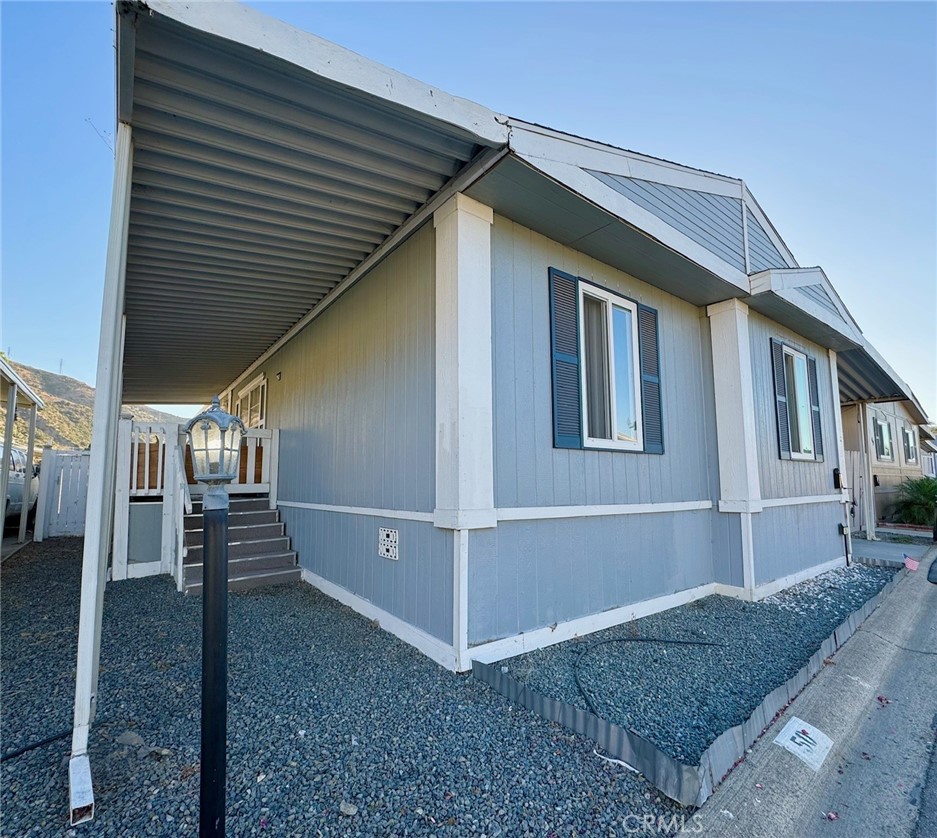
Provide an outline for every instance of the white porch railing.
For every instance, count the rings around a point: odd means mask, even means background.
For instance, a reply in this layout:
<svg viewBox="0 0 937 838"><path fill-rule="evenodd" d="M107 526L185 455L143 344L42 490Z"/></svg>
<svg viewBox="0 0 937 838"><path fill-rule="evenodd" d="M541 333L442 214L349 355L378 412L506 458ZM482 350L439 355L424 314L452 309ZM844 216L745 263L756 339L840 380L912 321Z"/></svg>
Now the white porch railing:
<svg viewBox="0 0 937 838"><path fill-rule="evenodd" d="M185 514L192 511L192 497L201 495L205 487L194 482L182 426L170 423L140 423L128 418L121 418L118 428L117 479L114 512L114 530L111 578L117 580L170 572L181 590L183 573ZM247 432L242 446L238 478L227 487L231 494L269 494L270 509L276 509L276 495L279 435L277 429L254 429ZM131 531L131 507L146 500L162 503L159 558L141 561L130 555Z"/></svg>

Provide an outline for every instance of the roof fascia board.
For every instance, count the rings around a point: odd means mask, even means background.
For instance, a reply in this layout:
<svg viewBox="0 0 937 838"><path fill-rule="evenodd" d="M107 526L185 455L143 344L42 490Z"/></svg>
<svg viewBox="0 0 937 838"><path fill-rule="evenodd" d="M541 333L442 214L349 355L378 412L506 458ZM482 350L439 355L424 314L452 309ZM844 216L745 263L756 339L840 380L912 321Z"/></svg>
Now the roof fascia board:
<svg viewBox="0 0 937 838"><path fill-rule="evenodd" d="M480 153L476 158L408 219L377 248L269 348L221 392L227 393L232 391L242 382L258 370L260 366L296 336L352 286L382 261L434 214L452 195L462 192L496 165L510 151L506 147L498 149L489 149Z"/></svg>
<svg viewBox="0 0 937 838"><path fill-rule="evenodd" d="M759 222L766 234L784 258L788 260L790 267L795 268L800 267L794 256L756 200L747 186L743 184L744 203Z"/></svg>
<svg viewBox="0 0 937 838"><path fill-rule="evenodd" d="M709 173L568 135L512 119L508 120L512 130L510 144L513 151L528 159L543 159L601 171L610 174L629 177L681 188L739 199L742 194L742 181Z"/></svg>
<svg viewBox="0 0 937 838"><path fill-rule="evenodd" d="M861 342L861 347L871 359L899 388L905 395L907 400L912 404L919 414L919 423L925 423L929 422L926 412L909 386L897 374L868 340L862 335Z"/></svg>
<svg viewBox="0 0 937 838"><path fill-rule="evenodd" d="M507 118L471 101L450 95L317 36L300 30L234 0L219 0L209 3L181 3L174 0L149 0L138 7L205 34L234 42L290 63L304 71L365 94L396 108L405 108L425 117L457 127L475 137L479 143L494 146L505 145L508 140Z"/></svg>
<svg viewBox="0 0 937 838"><path fill-rule="evenodd" d="M8 383L16 386L18 394L22 394L31 402L36 405L41 409L45 406L41 399L25 382L22 378L9 364L6 360L0 357L0 374Z"/></svg>
<svg viewBox="0 0 937 838"><path fill-rule="evenodd" d="M862 340L861 333L850 324L833 317L828 311L818 304L798 293L795 287L773 291L779 298L800 309L807 315L829 327L856 345L860 345Z"/></svg>
<svg viewBox="0 0 937 838"><path fill-rule="evenodd" d="M851 338L859 343L859 337L862 333L860 328L839 297L830 281L821 267L770 269L751 275L752 295L769 291L780 292L819 284L826 290L842 318L855 335ZM810 303L809 299L800 295L796 297L784 297L799 306L801 296L805 305ZM811 305L811 312L818 306Z"/></svg>
<svg viewBox="0 0 937 838"><path fill-rule="evenodd" d="M750 283L746 274L718 257L656 216L609 187L574 163L566 163L517 153L518 157L604 210L614 215L746 293L750 293Z"/></svg>

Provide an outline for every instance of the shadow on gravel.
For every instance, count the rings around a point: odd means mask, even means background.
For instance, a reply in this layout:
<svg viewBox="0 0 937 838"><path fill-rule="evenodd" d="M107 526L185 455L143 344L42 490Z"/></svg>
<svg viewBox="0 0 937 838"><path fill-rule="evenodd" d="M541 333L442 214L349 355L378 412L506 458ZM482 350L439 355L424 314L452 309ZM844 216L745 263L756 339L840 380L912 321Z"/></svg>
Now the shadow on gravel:
<svg viewBox="0 0 937 838"><path fill-rule="evenodd" d="M689 818L645 781L593 755L594 743L515 706L472 678L449 673L370 622L302 583L230 595L230 694L227 816L229 835L402 834L607 834L621 831L626 818ZM74 835L192 835L197 827L201 602L178 594L168 576L108 584L105 597L98 721L92 730L90 750L98 816L93 824L75 829ZM57 539L31 545L2 565L0 647L0 734L4 753L71 725L82 540ZM66 738L3 763L0 767L0 834L13 836L67 834L67 760L70 741ZM355 815L340 814L343 801L355 807Z"/></svg>

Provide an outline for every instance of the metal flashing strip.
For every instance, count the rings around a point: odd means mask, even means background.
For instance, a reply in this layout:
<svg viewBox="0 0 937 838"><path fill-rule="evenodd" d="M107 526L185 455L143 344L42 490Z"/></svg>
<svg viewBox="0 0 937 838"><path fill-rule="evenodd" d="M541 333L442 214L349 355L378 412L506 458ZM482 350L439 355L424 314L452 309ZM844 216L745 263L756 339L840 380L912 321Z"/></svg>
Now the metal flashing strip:
<svg viewBox="0 0 937 838"><path fill-rule="evenodd" d="M594 740L614 758L619 759L646 777L655 787L683 806L699 807L710 797L716 788L745 756L746 751L773 723L823 668L826 659L835 653L873 612L905 574L903 570L840 624L797 673L766 696L746 721L723 732L702 754L699 765L689 766L678 761L638 734L565 702L542 695L503 671L499 665L473 661L473 675L510 700L551 721L557 722L578 733Z"/></svg>

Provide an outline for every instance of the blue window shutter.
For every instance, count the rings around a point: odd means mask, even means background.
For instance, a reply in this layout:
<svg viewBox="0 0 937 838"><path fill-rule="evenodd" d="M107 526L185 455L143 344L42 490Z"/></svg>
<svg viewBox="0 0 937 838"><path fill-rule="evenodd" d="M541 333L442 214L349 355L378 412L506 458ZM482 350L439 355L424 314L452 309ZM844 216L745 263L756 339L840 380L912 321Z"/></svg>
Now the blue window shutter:
<svg viewBox="0 0 937 838"><path fill-rule="evenodd" d="M664 449L660 375L658 322L658 310L639 304L638 310L639 363L641 375L642 425L645 453L664 454Z"/></svg>
<svg viewBox="0 0 937 838"><path fill-rule="evenodd" d="M808 382L808 389L811 407L811 413L815 460L822 462L824 459L820 408L819 401L819 392L816 360L809 356L807 360Z"/></svg>
<svg viewBox="0 0 937 838"><path fill-rule="evenodd" d="M549 273L551 329L554 447L559 448L582 448L582 425L578 297L578 280L574 277L551 268Z"/></svg>
<svg viewBox="0 0 937 838"><path fill-rule="evenodd" d="M780 459L791 460L791 444L786 381L785 374L783 344L771 337L770 341L773 371L779 450Z"/></svg>

